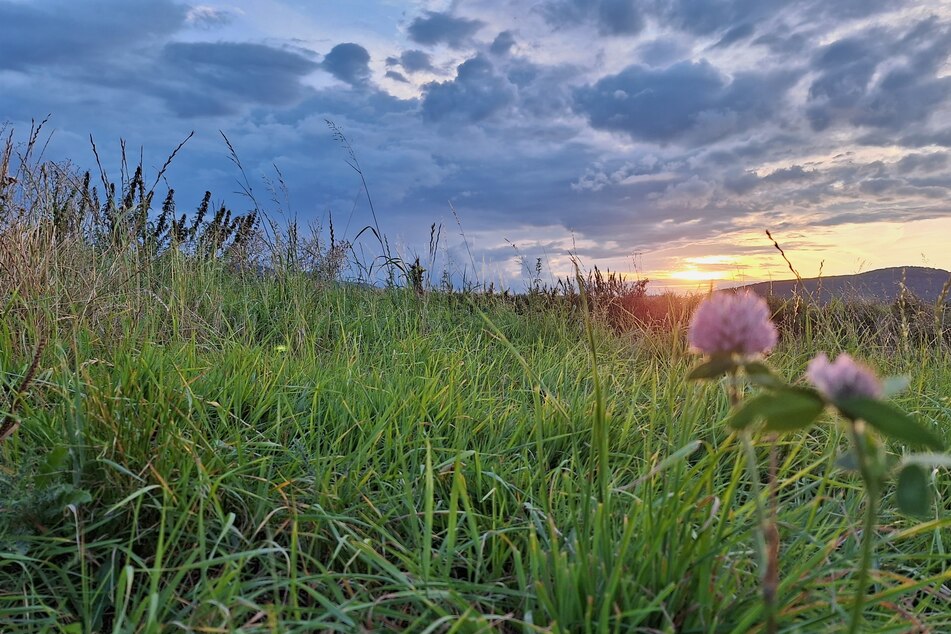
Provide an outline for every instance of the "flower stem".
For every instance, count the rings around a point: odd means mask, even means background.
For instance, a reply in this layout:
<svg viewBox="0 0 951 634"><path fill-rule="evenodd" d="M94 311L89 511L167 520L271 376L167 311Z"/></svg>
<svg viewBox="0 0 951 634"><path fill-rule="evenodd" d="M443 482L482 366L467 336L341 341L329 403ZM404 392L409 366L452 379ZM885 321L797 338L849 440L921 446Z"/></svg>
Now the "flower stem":
<svg viewBox="0 0 951 634"><path fill-rule="evenodd" d="M857 633L861 626L865 597L868 587L877 514L878 485L871 468L865 448L866 436L860 427L861 423L853 421L851 425L851 432L861 476L866 490L866 507L862 534L861 555L850 623L848 633L853 634Z"/></svg>

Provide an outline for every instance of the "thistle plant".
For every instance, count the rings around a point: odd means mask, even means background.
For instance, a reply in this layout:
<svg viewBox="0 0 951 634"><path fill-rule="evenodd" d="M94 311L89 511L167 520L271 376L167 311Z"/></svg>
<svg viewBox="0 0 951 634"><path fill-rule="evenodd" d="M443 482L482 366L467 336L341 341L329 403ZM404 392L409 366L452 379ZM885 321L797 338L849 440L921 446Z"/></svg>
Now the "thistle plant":
<svg viewBox="0 0 951 634"><path fill-rule="evenodd" d="M726 376L733 411L728 423L743 439L760 532L758 538L764 602L767 616L767 631L776 631L775 591L778 584L778 537L775 516L768 522L762 506L758 472L751 437L755 428L771 434L781 434L810 428L827 408L836 412L844 422L851 441L851 451L839 459L840 466L857 471L863 483L866 499L857 576L848 632L853 633L860 629L869 581L880 497L888 478L897 475L896 498L900 511L921 516L932 506L924 464L948 464L946 456L931 454L911 455L899 462L887 454L877 435L938 451L945 449L943 440L913 417L884 400L904 383L900 378L881 380L871 368L842 353L832 362L824 352L810 360L804 377L809 384L790 384L778 377L759 358L775 346L776 336L765 301L749 294L721 294L712 296L699 306L691 323L690 340L694 350L706 355L706 361L692 371L691 379L717 379ZM743 401L738 378L741 374L762 391ZM770 483L775 507L775 483L771 477ZM770 447L771 463L775 458L774 447Z"/></svg>

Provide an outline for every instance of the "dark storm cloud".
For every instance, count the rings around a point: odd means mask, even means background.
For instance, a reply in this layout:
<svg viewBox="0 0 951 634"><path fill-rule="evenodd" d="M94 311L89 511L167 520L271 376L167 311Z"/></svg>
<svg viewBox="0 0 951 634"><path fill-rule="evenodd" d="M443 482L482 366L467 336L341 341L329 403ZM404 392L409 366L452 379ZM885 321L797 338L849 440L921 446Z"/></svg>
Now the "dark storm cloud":
<svg viewBox="0 0 951 634"><path fill-rule="evenodd" d="M187 12L185 6L166 0L94 0L82 4L67 0L25 3L0 0L0 68L19 70L37 66L71 66L114 55L125 56L129 51L146 47L182 28L186 24Z"/></svg>
<svg viewBox="0 0 951 634"><path fill-rule="evenodd" d="M423 86L424 95L422 110L424 118L431 121L437 121L448 119L476 122L487 118L513 102L515 95L514 89L505 78L496 73L492 64L485 56L479 55L466 61L458 66L456 79L443 82L430 82Z"/></svg>
<svg viewBox="0 0 951 634"><path fill-rule="evenodd" d="M548 0L539 6L538 10L550 25L557 29L571 28L586 23L594 23L601 35L637 35L645 26L645 4L634 0Z"/></svg>
<svg viewBox="0 0 951 634"><path fill-rule="evenodd" d="M370 72L369 68L370 56L367 50L361 45L354 43L342 43L334 46L324 58L321 64L322 68L338 79L352 85L362 85L368 80Z"/></svg>
<svg viewBox="0 0 951 634"><path fill-rule="evenodd" d="M617 74L604 77L592 85L582 87L575 92L575 108L596 128L626 133L632 138L663 143L675 141L708 142L745 130L760 123L774 113L795 76L784 72L769 74L739 73L731 81L706 61L679 63L664 69L654 69L636 65L630 66Z"/></svg>
<svg viewBox="0 0 951 634"><path fill-rule="evenodd" d="M415 18L408 28L408 34L413 41L426 46L433 46L439 44L445 44L453 48L461 48L467 45L471 39L484 25L483 21L454 16L447 13L428 11L422 16Z"/></svg>

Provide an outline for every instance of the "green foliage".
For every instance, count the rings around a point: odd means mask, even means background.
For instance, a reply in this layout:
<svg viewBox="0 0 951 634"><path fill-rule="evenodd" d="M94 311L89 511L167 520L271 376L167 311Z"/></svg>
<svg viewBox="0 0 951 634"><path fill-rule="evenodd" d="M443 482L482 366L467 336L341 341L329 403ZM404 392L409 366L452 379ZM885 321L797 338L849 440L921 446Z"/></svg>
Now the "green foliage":
<svg viewBox="0 0 951 634"><path fill-rule="evenodd" d="M737 370L739 365L732 355L716 355L705 361L691 370L687 378L691 380L715 379Z"/></svg>
<svg viewBox="0 0 951 634"><path fill-rule="evenodd" d="M797 388L786 388L770 392L762 393L744 401L729 421L730 426L736 429L745 429L758 420L765 421L765 430L772 432L787 432L803 429L813 424L825 408L825 402L812 390Z"/></svg>
<svg viewBox="0 0 951 634"><path fill-rule="evenodd" d="M902 512L912 515L925 516L930 512L932 503L927 474L920 465L908 464L902 468L897 479L896 494L897 505Z"/></svg>
<svg viewBox="0 0 951 634"><path fill-rule="evenodd" d="M59 522L70 507L74 510L93 501L90 492L77 486L69 477L70 450L64 446L56 446L51 449L46 457L36 465L33 472L19 473L18 477L10 478L0 473L0 490L7 492L0 500L0 550L17 542L20 536L33 531L37 527ZM21 541L15 550L23 545Z"/></svg>
<svg viewBox="0 0 951 634"><path fill-rule="evenodd" d="M844 415L854 420L863 420L883 434L894 439L928 447L935 450L941 450L945 447L942 439L933 432L922 425L911 416L885 402L874 399L859 397L854 397L835 403Z"/></svg>

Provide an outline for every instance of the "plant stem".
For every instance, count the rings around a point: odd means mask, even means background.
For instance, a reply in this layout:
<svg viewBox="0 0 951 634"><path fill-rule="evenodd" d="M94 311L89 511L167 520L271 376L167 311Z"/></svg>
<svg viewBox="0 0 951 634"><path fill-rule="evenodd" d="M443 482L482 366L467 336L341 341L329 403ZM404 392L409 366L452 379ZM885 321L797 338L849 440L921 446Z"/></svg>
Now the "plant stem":
<svg viewBox="0 0 951 634"><path fill-rule="evenodd" d="M766 551L766 568L763 574L763 587L764 601L767 607L767 633L773 634L777 631L776 614L776 598L779 582L779 562L780 540L778 525L778 459L776 445L777 437L773 435L767 440L770 444L768 479L769 513L763 528Z"/></svg>
<svg viewBox="0 0 951 634"><path fill-rule="evenodd" d="M767 575L769 571L769 551L766 537L767 533L767 522L762 502L762 486L760 482L754 446L749 432L745 431L740 433L745 452L747 471L751 486L757 524L756 537L757 544L758 564L763 592L763 598L767 621L767 631L771 633L776 631L775 594L770 592L767 586Z"/></svg>
<svg viewBox="0 0 951 634"><path fill-rule="evenodd" d="M775 532L775 527L768 524L762 501L762 486L760 482L755 451L750 432L743 430L740 434L746 458L746 466L751 488L757 524L756 536L758 563L767 622L767 633L772 634L777 631L775 600L775 587L769 583L773 576L770 564L771 560L770 553L774 551L778 554L778 533L772 541L766 538ZM728 393L731 406L736 407L740 400L740 392L738 388L736 371L732 371L728 376ZM775 546L771 551L769 543L773 543Z"/></svg>
<svg viewBox="0 0 951 634"><path fill-rule="evenodd" d="M851 425L851 431L861 476L866 490L866 509L862 534L861 555L850 623L848 633L853 634L858 632L861 624L865 597L868 585L877 512L878 485L869 463L865 445L866 437L859 422L853 421Z"/></svg>

